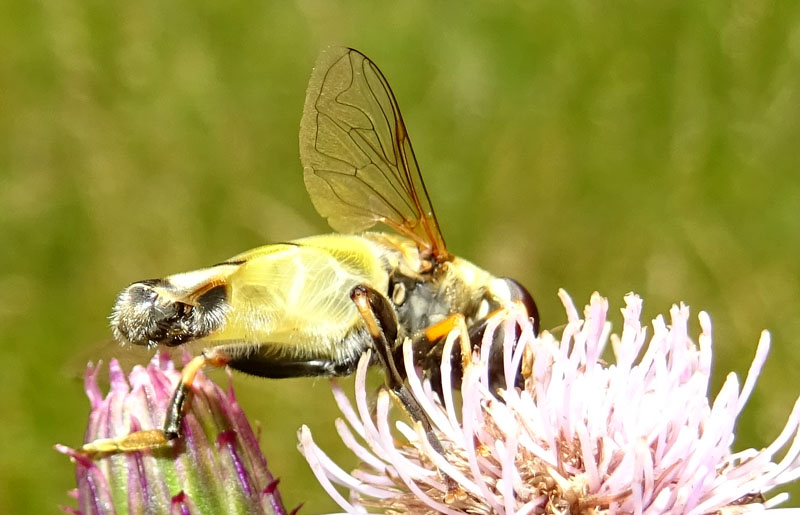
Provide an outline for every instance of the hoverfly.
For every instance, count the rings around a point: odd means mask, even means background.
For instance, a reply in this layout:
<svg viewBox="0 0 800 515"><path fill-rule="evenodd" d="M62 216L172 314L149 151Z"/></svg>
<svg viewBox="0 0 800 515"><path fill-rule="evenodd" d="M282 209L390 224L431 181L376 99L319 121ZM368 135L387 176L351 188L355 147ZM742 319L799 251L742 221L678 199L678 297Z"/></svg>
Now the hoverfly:
<svg viewBox="0 0 800 515"><path fill-rule="evenodd" d="M87 453L125 451L159 446L181 435L181 410L197 371L206 366L226 366L253 375L271 378L348 375L354 372L359 358L369 349L386 372L387 384L407 407L410 415L430 427L404 386L405 374L398 352L404 339L411 337L419 365L435 374L441 359L443 338L454 328L461 329L461 360L479 341L488 316L498 309L522 307L538 326L538 311L530 294L517 281L496 277L447 250L395 98L383 74L372 61L355 49L333 48L322 54L310 78L300 130L300 151L305 184L315 208L339 234L314 236L250 250L209 268L133 283L119 294L111 316L113 336L123 344L146 346L176 346L199 340L208 349L185 365L162 430L141 431L115 439L92 442L83 447ZM395 233L365 232L378 222L390 227Z"/></svg>

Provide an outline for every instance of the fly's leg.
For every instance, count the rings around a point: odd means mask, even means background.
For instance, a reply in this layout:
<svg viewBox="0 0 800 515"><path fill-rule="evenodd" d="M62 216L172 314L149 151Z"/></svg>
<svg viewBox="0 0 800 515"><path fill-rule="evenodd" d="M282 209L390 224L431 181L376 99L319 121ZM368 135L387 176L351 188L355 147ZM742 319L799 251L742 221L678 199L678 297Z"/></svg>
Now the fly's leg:
<svg viewBox="0 0 800 515"><path fill-rule="evenodd" d="M427 351L441 360L441 348L447 336L452 330L457 329L460 333L461 366L459 376L465 371L470 364L473 350L480 348L486 328L490 319L504 312L513 311L523 313L529 318L533 326L534 336L539 333L540 319L538 308L532 296L524 286L515 280L508 278L501 278L494 287L504 292L502 296L511 303L497 309L480 319L475 321L468 327L462 314L455 314L436 324L426 329L424 335ZM502 346L492 345L489 359L490 370L497 365L502 366ZM437 365L426 358L426 364ZM457 363L453 363L455 369Z"/></svg>
<svg viewBox="0 0 800 515"><path fill-rule="evenodd" d="M466 324L465 317L461 314L454 314L429 327L417 335L413 343L415 358L421 364L425 374L428 378L433 389L443 398L441 368L443 359L447 359L450 363L450 384L455 388L460 388L464 371L473 364L472 358L474 350L479 348L486 328L488 317L470 326ZM454 330L458 331L458 346L451 348L450 356L443 356L447 336ZM402 360L402 349L398 348L395 354L395 359Z"/></svg>
<svg viewBox="0 0 800 515"><path fill-rule="evenodd" d="M368 331L373 340L375 349L385 374L386 387L399 398L411 416L422 424L431 444L438 453L443 451L441 444L433 433L431 424L418 402L407 389L404 383L405 375L405 368L402 374L395 361L393 351L397 343L398 325L394 311L385 297L370 287L364 286L357 286L351 292L351 297L366 325Z"/></svg>
<svg viewBox="0 0 800 515"><path fill-rule="evenodd" d="M427 328L424 333L425 339L429 342L436 342L437 345L442 345L449 334L454 330L458 330L459 334L459 339L461 359L461 371L466 370L472 364L473 342L477 339L479 343L479 338L474 339L467 327L465 318L463 314L456 313L433 325Z"/></svg>
<svg viewBox="0 0 800 515"><path fill-rule="evenodd" d="M395 360L394 351L398 338L398 324L395 312L386 297L368 286L361 285L355 287L351 292L351 297L366 325L368 331L373 340L375 349L385 373L386 387L400 400L408 414L422 425L429 443L436 453L444 456L444 448L435 433L428 417L417 400L405 386L405 368L399 369ZM445 501L450 503L457 499L462 500L466 495L458 486L456 482L445 473L440 471L446 483L447 489Z"/></svg>
<svg viewBox="0 0 800 515"><path fill-rule="evenodd" d="M82 446L81 451L86 454L92 455L102 453L129 452L162 447L180 436L182 428L182 417L184 405L191 395L191 387L198 372L202 369L208 367L223 367L230 361L230 357L219 349L211 349L194 358L183 368L180 380L173 394L169 404L163 429L154 429L138 431L116 438L97 439Z"/></svg>
<svg viewBox="0 0 800 515"><path fill-rule="evenodd" d="M450 381L454 388L459 388L465 371L472 363L473 352L481 348L486 329L491 319L511 310L526 309L516 302L513 306L496 309L482 318L469 325L466 324L463 315L455 314L426 329L414 343L416 357L423 366L434 390L441 396L442 390L441 364L443 359L449 359L451 375ZM495 334L487 358L488 376L491 391L496 395L499 390L507 387L506 382L503 341L503 332ZM453 329L459 332L459 347L453 349L449 358L443 355L446 338ZM520 388L524 387L524 378L531 374L526 369L527 360L523 360L522 367L516 374L515 386ZM520 335L518 326L515 340ZM537 334L536 327L533 334ZM460 356L456 354L460 351Z"/></svg>

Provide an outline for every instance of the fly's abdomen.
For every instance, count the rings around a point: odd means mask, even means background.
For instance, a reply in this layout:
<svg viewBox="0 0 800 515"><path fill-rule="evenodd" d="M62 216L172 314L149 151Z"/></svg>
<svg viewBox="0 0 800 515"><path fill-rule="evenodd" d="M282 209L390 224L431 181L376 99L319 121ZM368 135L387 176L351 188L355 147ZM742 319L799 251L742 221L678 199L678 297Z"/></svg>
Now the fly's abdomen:
<svg viewBox="0 0 800 515"><path fill-rule="evenodd" d="M241 262L240 268L228 279L228 300L230 308L224 327L210 335L206 340L221 341L236 341L255 344L276 344L276 350L300 355L333 350L361 321L350 297L350 292L355 285L366 284L383 292L387 286L387 273L381 263L381 254L374 244L358 236L328 235L309 238L291 243L264 247L233 259Z"/></svg>

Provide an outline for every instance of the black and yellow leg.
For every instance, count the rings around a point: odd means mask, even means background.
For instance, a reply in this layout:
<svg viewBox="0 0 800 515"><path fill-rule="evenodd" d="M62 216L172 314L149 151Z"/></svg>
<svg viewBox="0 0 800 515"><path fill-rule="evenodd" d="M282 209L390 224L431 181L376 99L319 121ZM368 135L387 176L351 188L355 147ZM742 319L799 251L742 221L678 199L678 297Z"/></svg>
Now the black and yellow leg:
<svg viewBox="0 0 800 515"><path fill-rule="evenodd" d="M397 342L398 330L398 324L394 310L384 296L370 287L361 285L354 288L351 292L351 298L360 314L374 343L375 349L385 373L386 385L393 391L400 388L404 388L404 375L400 374L393 356L393 350Z"/></svg>
<svg viewBox="0 0 800 515"><path fill-rule="evenodd" d="M95 440L86 444L81 448L82 452L91 455L102 453L129 452L162 447L180 436L182 425L182 416L185 403L189 398L194 380L200 370L207 367L223 367L231 360L225 353L218 349L212 349L194 358L183 368L180 380L174 392L170 401L163 429L154 429L138 431L120 437Z"/></svg>
<svg viewBox="0 0 800 515"><path fill-rule="evenodd" d="M486 329L491 319L509 309L504 307L491 312L485 317L467 326L462 315L453 315L425 330L414 343L416 355L431 382L433 390L442 395L441 363L443 359L450 359L450 384L459 389L465 371L472 363L473 353L481 348ZM502 335L495 334L495 340L491 344L487 358L489 378L492 391L505 387L505 377L503 357ZM459 330L459 347L452 349L450 356L445 357L443 353L447 336L454 330ZM522 375L518 382L522 385Z"/></svg>
<svg viewBox="0 0 800 515"><path fill-rule="evenodd" d="M446 338L453 330L458 330L461 354L462 370L466 370L471 361L473 350L479 348L486 328L490 319L501 314L510 308L501 308L492 312L469 327L466 324L465 318L462 314L458 313L451 315L445 319L427 328L424 333L427 340L438 345L443 345ZM523 306L518 309L524 309Z"/></svg>
<svg viewBox="0 0 800 515"><path fill-rule="evenodd" d="M464 315L456 313L437 323L429 327L425 331L425 338L430 342L439 342L443 344L448 335L454 330L459 330L459 341L461 353L461 362L462 370L466 370L471 363L472 359L472 344Z"/></svg>
<svg viewBox="0 0 800 515"><path fill-rule="evenodd" d="M373 340L374 346L385 372L386 386L395 397L402 405L411 418L421 424L426 435L427 439L434 451L443 456L444 448L435 433L428 417L417 400L405 386L405 368L402 375L394 357L394 349L402 344L398 341L398 324L395 312L385 297L370 287L361 285L354 288L351 292L351 298L365 322L368 331ZM466 494L460 489L455 481L446 474L441 472L447 486L446 502L450 503L456 499L463 500Z"/></svg>

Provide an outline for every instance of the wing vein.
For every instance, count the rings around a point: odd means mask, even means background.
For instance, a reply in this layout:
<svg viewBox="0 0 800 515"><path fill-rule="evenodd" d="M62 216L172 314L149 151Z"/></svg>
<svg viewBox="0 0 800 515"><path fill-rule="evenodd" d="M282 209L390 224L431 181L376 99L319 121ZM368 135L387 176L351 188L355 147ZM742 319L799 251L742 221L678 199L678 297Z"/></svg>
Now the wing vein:
<svg viewBox="0 0 800 515"><path fill-rule="evenodd" d="M444 243L397 101L385 77L377 66L364 55L352 49L329 49L319 60L310 80L300 134L300 150L306 186L316 208L336 230L344 232L363 231L381 222L415 241L419 248L439 260L451 259Z"/></svg>

